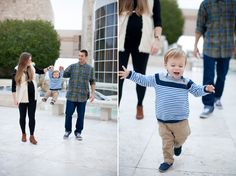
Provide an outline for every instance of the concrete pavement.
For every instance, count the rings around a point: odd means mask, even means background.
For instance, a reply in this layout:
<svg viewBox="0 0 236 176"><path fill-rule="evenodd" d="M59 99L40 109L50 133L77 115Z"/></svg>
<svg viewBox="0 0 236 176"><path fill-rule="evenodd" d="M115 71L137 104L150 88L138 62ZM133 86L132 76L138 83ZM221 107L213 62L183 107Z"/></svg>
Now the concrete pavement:
<svg viewBox="0 0 236 176"><path fill-rule="evenodd" d="M119 127L119 142L117 145L117 124L115 118L111 121L101 121L97 119L85 118L85 128L83 132L84 141L77 141L72 134L68 140L62 140L64 129L64 116L53 116L49 109L43 111L38 108L36 114L36 129L35 134L39 145L33 146L28 142L23 144L20 140L21 136L18 121L19 116L17 108L3 107L0 106L0 139L1 143L0 148L0 176L54 176L77 175L81 176L85 175L90 176L113 176L117 175L117 163L119 169L119 176L156 176L160 175L171 176L236 176L236 130L235 126L236 122L236 93L235 89L236 85L236 69L232 69L227 76L225 91L222 100L224 108L223 110L216 109L213 114L209 119L200 119L199 115L202 109L201 98L196 98L190 95L190 124L192 133L184 145L182 155L175 158L175 163L169 171L163 174L158 171L159 164L163 162L161 144L161 140L159 136L157 123L155 118L154 103L154 89L148 88L145 96L144 105L145 116L144 120L137 121L135 118L136 104L136 98L135 85L133 82L126 80L124 86L123 97L121 102L118 121ZM191 71L186 71L185 75L197 83L201 84L202 76L202 69L194 67ZM152 66L157 65L155 61L150 62L147 70L147 74L153 74L163 70L163 68ZM74 127L76 118L73 118L73 125ZM117 147L119 147L119 155L117 155ZM118 156L119 162L116 161Z"/></svg>
<svg viewBox="0 0 236 176"><path fill-rule="evenodd" d="M53 116L50 111L42 111L38 108L36 112L36 125L35 136L39 143L35 146L28 142L24 143L21 142L21 133L19 123L19 114L17 108L3 107L0 106L0 139L1 143L0 148L0 176L70 176L74 175L81 176L117 176L117 124L115 120L109 121L104 121L93 119L85 119L85 124L83 134L83 141L77 141L72 133L68 140L63 140L64 128L64 116ZM73 126L74 128L76 118L73 118ZM27 134L29 134L28 124L27 126Z"/></svg>
<svg viewBox="0 0 236 176"><path fill-rule="evenodd" d="M159 135L157 122L155 117L154 100L154 88L147 88L145 99L143 104L144 108L145 118L142 120L136 120L135 117L137 98L136 97L135 84L127 79L124 84L122 100L120 104L119 117L119 170L120 176L158 176L158 175L173 176L236 176L236 130L235 126L236 122L236 93L235 89L236 85L236 71L230 71L227 78L224 94L222 98L224 109L220 110L216 109L211 117L207 119L200 119L199 116L202 110L201 98L196 98L189 94L190 106L190 116L189 121L191 129L191 134L183 146L182 154L178 157L175 157L175 161L171 169L162 175L158 170L159 166L163 161L161 139ZM186 71L184 76L191 78L195 83L202 84L202 72L201 68L193 68L192 71ZM155 67L150 63L147 69L147 74L153 74L157 72L163 71L163 68ZM132 68L129 64L129 68L132 69Z"/></svg>

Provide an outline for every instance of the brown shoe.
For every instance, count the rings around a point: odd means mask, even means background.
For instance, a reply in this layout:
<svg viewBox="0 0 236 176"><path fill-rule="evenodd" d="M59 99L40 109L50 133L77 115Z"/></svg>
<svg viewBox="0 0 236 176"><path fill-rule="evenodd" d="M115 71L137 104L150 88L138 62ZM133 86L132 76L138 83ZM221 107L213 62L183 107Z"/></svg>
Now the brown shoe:
<svg viewBox="0 0 236 176"><path fill-rule="evenodd" d="M37 143L37 142L32 134L31 136L30 134L30 138L29 139L32 144L36 145Z"/></svg>
<svg viewBox="0 0 236 176"><path fill-rule="evenodd" d="M143 111L143 106L137 106L137 110L136 117L137 120L140 120L144 118Z"/></svg>
<svg viewBox="0 0 236 176"><path fill-rule="evenodd" d="M22 140L21 138L22 142L26 142L27 141L26 134L22 134Z"/></svg>

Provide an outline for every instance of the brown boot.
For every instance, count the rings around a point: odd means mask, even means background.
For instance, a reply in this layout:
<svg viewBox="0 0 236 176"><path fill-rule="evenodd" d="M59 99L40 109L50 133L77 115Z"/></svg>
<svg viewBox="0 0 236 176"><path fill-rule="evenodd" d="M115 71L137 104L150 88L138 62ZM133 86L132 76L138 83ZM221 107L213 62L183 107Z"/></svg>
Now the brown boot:
<svg viewBox="0 0 236 176"><path fill-rule="evenodd" d="M137 120L140 120L144 118L143 111L143 106L137 106L137 110L136 117Z"/></svg>
<svg viewBox="0 0 236 176"><path fill-rule="evenodd" d="M22 142L26 142L27 141L26 134L22 134L22 140L21 138Z"/></svg>
<svg viewBox="0 0 236 176"><path fill-rule="evenodd" d="M30 138L29 139L32 144L36 145L37 143L37 142L32 134L31 136L30 134Z"/></svg>

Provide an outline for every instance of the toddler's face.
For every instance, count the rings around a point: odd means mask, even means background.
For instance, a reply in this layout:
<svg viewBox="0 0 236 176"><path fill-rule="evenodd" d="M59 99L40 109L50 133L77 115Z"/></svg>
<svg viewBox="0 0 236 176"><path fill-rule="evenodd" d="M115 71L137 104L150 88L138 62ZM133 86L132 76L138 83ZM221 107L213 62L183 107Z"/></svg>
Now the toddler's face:
<svg viewBox="0 0 236 176"><path fill-rule="evenodd" d="M185 65L185 58L183 57L172 58L174 57L170 58L168 58L167 64L165 66L169 74L175 79L180 79L184 72L185 67L186 63Z"/></svg>
<svg viewBox="0 0 236 176"><path fill-rule="evenodd" d="M58 72L54 72L52 76L54 77L52 78L59 78L59 73Z"/></svg>

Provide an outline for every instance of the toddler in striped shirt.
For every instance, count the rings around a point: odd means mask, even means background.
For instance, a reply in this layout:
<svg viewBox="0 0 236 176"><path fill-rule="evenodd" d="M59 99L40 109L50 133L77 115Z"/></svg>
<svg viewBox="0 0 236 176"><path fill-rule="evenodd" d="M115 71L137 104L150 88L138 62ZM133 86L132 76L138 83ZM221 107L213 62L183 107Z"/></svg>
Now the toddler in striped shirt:
<svg viewBox="0 0 236 176"><path fill-rule="evenodd" d="M164 162L160 165L159 170L160 172L164 172L168 170L172 165L174 161L173 155L179 156L182 150L182 146L185 141L190 134L190 129L188 121L189 113L189 108L188 93L190 93L197 97L205 95L209 93L214 93L214 86L210 85L197 85L190 79L183 77L183 75L187 60L186 54L182 50L178 48L172 48L165 54L164 59L165 68L167 69L167 73L157 73L153 75L148 76L137 73L133 71L130 71L123 67L123 71L119 71L118 75L120 76L120 79L129 79L142 86L149 87L154 87L155 91L155 107L156 117L158 121L159 127L159 133L162 139Z"/></svg>

